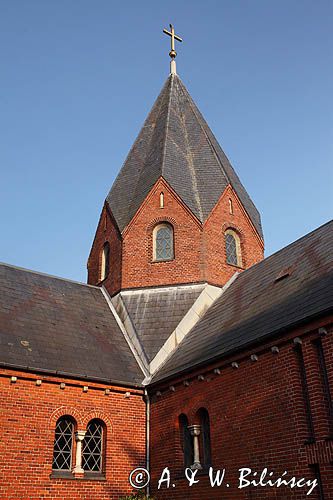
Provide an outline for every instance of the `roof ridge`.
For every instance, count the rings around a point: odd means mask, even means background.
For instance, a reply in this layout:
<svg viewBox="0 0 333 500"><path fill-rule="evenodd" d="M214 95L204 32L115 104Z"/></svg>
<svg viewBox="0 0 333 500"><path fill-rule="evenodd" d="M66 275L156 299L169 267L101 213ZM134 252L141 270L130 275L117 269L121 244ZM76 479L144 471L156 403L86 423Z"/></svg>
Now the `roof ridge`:
<svg viewBox="0 0 333 500"><path fill-rule="evenodd" d="M148 159L151 152L151 145L155 136L156 126L160 118L161 110L165 102L166 98L163 94L163 98L160 100L158 111L150 139L149 143L144 160L145 162ZM140 170L134 191L135 194L131 202L130 206L130 210L135 214L138 208L136 205L137 196L136 195L138 190L142 184L142 176L144 173L144 166ZM165 84L157 99L161 96L168 87L172 84L172 80L169 76L165 83ZM161 176L163 172L163 167L165 150L162 155L162 159L160 167L161 171L160 172ZM164 135L164 144L163 148L165 148L165 145L167 133L165 132ZM168 121L167 120L165 126L165 131L167 131ZM168 98L170 102L171 89L170 88ZM139 137L145 125L141 129L138 136ZM156 100L151 111L152 112L155 106ZM169 104L168 106L168 119L169 117ZM150 118L151 112L145 122ZM146 195L150 192L151 187L147 192Z"/></svg>
<svg viewBox="0 0 333 500"><path fill-rule="evenodd" d="M96 289L100 289L100 287L95 285L93 285L78 281L67 278L60 277L55 275L22 267L10 264L4 262L0 262L0 266L10 267L9 268L34 274L51 278L56 279L67 282L85 286L86 287L94 288Z"/></svg>
<svg viewBox="0 0 333 500"><path fill-rule="evenodd" d="M203 117L198 116L197 111L201 114L193 100L187 89L180 78L178 76L179 82L180 80L181 85L180 87L183 93L185 94L188 99L190 107L192 111L195 116L200 127L204 134L211 149L218 162L220 168L222 172L230 183L231 183L230 179L223 166L215 148L204 127L202 123L201 118L206 122Z"/></svg>
<svg viewBox="0 0 333 500"><path fill-rule="evenodd" d="M207 122L188 91L182 80L178 77L180 82L182 91L186 95L191 109L193 113L196 118L198 123L206 138L207 142L217 161L219 167L222 173L226 178L229 183L234 189L233 182L223 164L219 154L212 140L212 137L220 149L225 158L228 163L234 174L238 179L243 189L249 200L259 215L259 225L262 232L259 212L246 190L242 184L236 172L227 156L223 150L219 142L210 128ZM243 207L259 235L262 240L263 236L258 229L255 222L252 218L246 207L242 201ZM236 190L237 196L240 197L237 192Z"/></svg>
<svg viewBox="0 0 333 500"><path fill-rule="evenodd" d="M169 126L170 110L170 106L172 90L174 84L175 74L170 74L168 78L169 81L170 79L170 89L168 99L167 114L165 132L163 146L162 158L161 173L161 174L164 179L163 173L166 154L166 153L167 131Z"/></svg>
<svg viewBox="0 0 333 500"><path fill-rule="evenodd" d="M198 211L200 215L200 219L203 220L204 218L198 187L197 177L196 174L193 162L193 156L189 144L188 135L186 127L184 121L184 116L182 108L179 102L178 94L176 94L180 117L181 126L184 134L186 151L188 155L188 161L189 169L192 180L192 185L194 192L196 202L198 207ZM178 76L178 84L180 91L184 94L182 87L179 83L182 83ZM190 102L191 110L192 108L191 104Z"/></svg>

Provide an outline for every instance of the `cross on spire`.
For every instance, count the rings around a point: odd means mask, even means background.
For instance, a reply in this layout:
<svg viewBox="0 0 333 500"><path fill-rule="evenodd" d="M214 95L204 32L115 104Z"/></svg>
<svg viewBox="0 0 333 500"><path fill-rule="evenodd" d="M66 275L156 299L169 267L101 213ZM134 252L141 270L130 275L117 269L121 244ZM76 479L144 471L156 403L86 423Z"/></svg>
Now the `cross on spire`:
<svg viewBox="0 0 333 500"><path fill-rule="evenodd" d="M170 31L166 30L168 29L163 29L163 32L169 36L170 36L171 40L171 50L169 53L170 58L171 56L171 61L170 66L171 70L171 74L176 74L176 64L175 60L177 53L175 49L175 40L182 42L182 38L175 34L174 26L170 23Z"/></svg>

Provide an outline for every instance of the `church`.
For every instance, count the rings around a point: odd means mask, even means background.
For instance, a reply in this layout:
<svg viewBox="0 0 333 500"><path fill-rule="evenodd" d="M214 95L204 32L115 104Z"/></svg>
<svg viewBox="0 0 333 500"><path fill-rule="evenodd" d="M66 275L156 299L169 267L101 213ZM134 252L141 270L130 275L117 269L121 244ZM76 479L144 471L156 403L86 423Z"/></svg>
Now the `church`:
<svg viewBox="0 0 333 500"><path fill-rule="evenodd" d="M107 500L135 499L140 492L153 499L245 499L333 499L333 222L329 222L265 259L261 215L176 71L175 40L181 41L170 25L170 73L103 204L87 264L88 284L80 283L5 264L0 265L0 327L1 439L0 500L17 499Z"/></svg>

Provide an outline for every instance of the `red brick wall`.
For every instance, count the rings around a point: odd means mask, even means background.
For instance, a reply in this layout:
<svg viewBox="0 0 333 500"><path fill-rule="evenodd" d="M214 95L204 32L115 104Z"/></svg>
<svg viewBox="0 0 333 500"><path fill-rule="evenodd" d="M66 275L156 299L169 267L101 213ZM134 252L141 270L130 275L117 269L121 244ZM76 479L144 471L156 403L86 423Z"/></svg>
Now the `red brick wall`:
<svg viewBox="0 0 333 500"><path fill-rule="evenodd" d="M203 264L205 271L206 281L213 284L222 285L226 283L236 271L250 267L264 258L264 250L263 243L257 233L245 212L236 194L230 185L228 186L210 215L203 227L204 233L205 250L202 254ZM242 264L241 269L226 263L224 232L228 228L233 229L238 235L240 239ZM233 212L231 215L229 208L229 198L232 202Z"/></svg>
<svg viewBox="0 0 333 500"><path fill-rule="evenodd" d="M163 386L156 386L152 395L151 416L151 443L152 489L157 499L267 499L302 499L307 498L305 489L273 488L250 488L238 489L238 468L247 467L260 472L266 467L276 473L275 477L287 470L289 477L294 475L299 478L314 479L314 473L310 466L319 463L323 484L325 499L333 499L333 440L329 440L328 415L325 404L316 351L312 341L318 337L318 325L295 331L289 336L274 342L281 349L278 354L271 353L272 344L260 347L260 351L247 352L238 357L190 374L186 378L191 384L186 388L183 383L185 378L176 379ZM183 465L183 459L180 435L177 423L179 414L186 413L190 425L196 422L196 412L203 407L208 410L210 417L212 464L215 469L226 468L227 481L231 487L210 488L207 475L198 476L201 482L189 489L187 481L179 478ZM292 338L302 335L304 356L314 425L315 443L304 444L308 437L305 403L303 395L298 360ZM333 394L333 328L322 340L329 375L331 392ZM174 488L157 491L156 485L161 472L167 465L171 471L171 483L175 484ZM250 354L257 353L259 361L251 361ZM309 498L320 498L317 488ZM218 366L221 372L219 376L213 373L213 369ZM231 367L232 360L238 362L239 369ZM197 379L198 373L206 376L202 382ZM169 389L170 384L175 387L175 392ZM161 391L162 395L156 395L157 390Z"/></svg>
<svg viewBox="0 0 333 500"><path fill-rule="evenodd" d="M182 283L204 281L204 274L200 266L200 261L202 229L198 222L174 194L163 180L159 180L156 184L132 221L123 233L123 253L122 288L162 285ZM155 224L168 220L174 226L175 259L168 262L153 262L152 234ZM164 208L159 207L160 192L164 192Z"/></svg>
<svg viewBox="0 0 333 500"><path fill-rule="evenodd" d="M104 207L88 263L88 283L99 284L100 255L104 242L108 240L111 246L111 268L110 277L103 283L112 295L121 288L131 288L207 281L207 282L223 286L235 272L248 267L263 259L263 244L251 223L235 193L231 187L227 188L203 226L187 208L164 180L159 179L122 235L122 244L114 222ZM155 225L164 221L170 222L174 226L175 259L168 262L153 262L152 233ZM226 264L224 232L228 227L234 229L240 236L242 256L242 268ZM160 192L164 192L164 208L160 208ZM233 203L233 215L229 210L229 198ZM107 227L105 227L105 217L107 217Z"/></svg>
<svg viewBox="0 0 333 500"><path fill-rule="evenodd" d="M88 262L88 278L87 282L90 284L96 285L100 284L105 286L109 293L113 294L119 291L121 287L122 257L122 239L115 222L110 211L105 203L102 211L89 257ZM101 282L101 256L103 247L106 242L109 242L110 246L110 269L109 274L105 280Z"/></svg>
<svg viewBox="0 0 333 500"><path fill-rule="evenodd" d="M66 379L58 379L50 377L30 375L19 372L0 370L1 441L0 450L0 499L38 499L42 498L75 500L116 499L132 490L128 483L128 473L134 468L145 463L145 405L140 392L127 389L112 390L108 396L104 394L104 385L84 383ZM105 480L73 479L51 479L54 435L57 418L64 414L70 414L75 418L78 430L85 430L88 421L92 418L97 417L104 421L106 428ZM17 383L11 383L9 378L15 374L18 378ZM43 380L41 387L36 386L37 377ZM90 385L87 393L83 392L83 385ZM65 390L60 389L60 382L66 382ZM125 390L132 392L129 398L125 397Z"/></svg>

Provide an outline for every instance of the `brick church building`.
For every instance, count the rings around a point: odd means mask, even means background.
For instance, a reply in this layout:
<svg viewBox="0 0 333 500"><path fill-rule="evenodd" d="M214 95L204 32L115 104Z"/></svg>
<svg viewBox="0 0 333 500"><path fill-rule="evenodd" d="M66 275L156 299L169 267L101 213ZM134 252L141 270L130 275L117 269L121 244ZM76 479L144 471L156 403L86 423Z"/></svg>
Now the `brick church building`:
<svg viewBox="0 0 333 500"><path fill-rule="evenodd" d="M333 223L328 223L265 259L260 215L214 135L177 74L173 51L170 73L104 203L88 261L88 285L4 264L0 265L0 356L1 412L0 499L116 500L132 493L128 474L140 466L151 471L150 494L154 499L305 499L312 483L311 498L333 500ZM222 485L211 486L211 468L226 472ZM246 478L252 484L239 488L241 468L251 469ZM297 478L280 487L266 483L280 478ZM168 467L171 481L158 484L164 468ZM183 469L194 474L196 482L191 487ZM256 484L266 468L267 478Z"/></svg>

